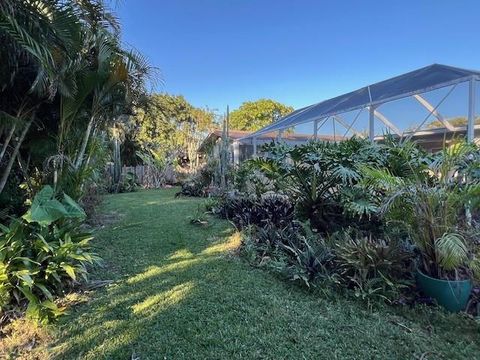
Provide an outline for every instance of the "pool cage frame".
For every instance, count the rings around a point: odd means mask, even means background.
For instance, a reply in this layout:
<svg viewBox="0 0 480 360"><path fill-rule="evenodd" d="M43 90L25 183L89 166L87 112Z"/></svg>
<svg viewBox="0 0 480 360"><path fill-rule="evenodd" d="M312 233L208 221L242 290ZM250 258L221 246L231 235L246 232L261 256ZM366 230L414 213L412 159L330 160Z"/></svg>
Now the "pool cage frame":
<svg viewBox="0 0 480 360"><path fill-rule="evenodd" d="M239 140L251 139L253 146L253 155L257 156L257 138L263 134L278 131L277 139L281 140L284 131L295 126L312 122L313 126L312 140L317 140L320 129L331 119L335 137L335 128L337 124L346 129L343 138L349 134L364 137L364 133L353 127L364 110L368 111L368 138L372 141L382 140L383 136L375 136L375 119L379 120L394 136L398 136L403 141L408 141L414 136L422 133L424 124L433 116L443 125L443 130L453 132L466 131L467 142L474 142L475 130L476 88L480 78L480 72L451 67L443 65L434 64L429 66L398 76L322 102L299 109L271 124ZM379 109L384 104L409 97L415 99L417 103L428 111L428 115L424 119L413 131L401 131L392 120L386 117ZM468 89L468 113L466 126L453 126L437 109L450 95L458 85L466 82L470 83ZM410 81L414 81L409 86L414 89L404 92L400 90L392 96L382 97L376 100L372 96L372 89L395 85L396 81ZM434 90L450 87L450 88L437 104L433 104L421 95ZM364 96L368 94L366 101L350 106L341 106L341 102L347 102L353 98ZM315 116L310 115L319 107L324 107L332 102L333 111L327 111ZM354 111L358 111L350 123L340 115ZM429 84L415 88L415 77L423 76L419 79ZM438 82L433 77L432 72L438 75Z"/></svg>

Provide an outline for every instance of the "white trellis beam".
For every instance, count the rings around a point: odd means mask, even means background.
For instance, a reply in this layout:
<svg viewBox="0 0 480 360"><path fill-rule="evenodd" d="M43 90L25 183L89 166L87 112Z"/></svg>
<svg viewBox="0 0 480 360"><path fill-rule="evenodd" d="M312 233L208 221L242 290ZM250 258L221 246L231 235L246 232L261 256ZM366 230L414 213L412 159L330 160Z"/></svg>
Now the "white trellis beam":
<svg viewBox="0 0 480 360"><path fill-rule="evenodd" d="M436 117L438 121L439 121L450 131L455 131L455 127L450 124L427 100L420 95L417 94L412 96L424 107Z"/></svg>
<svg viewBox="0 0 480 360"><path fill-rule="evenodd" d="M281 141L282 139L283 134L284 130L283 129L278 131L277 141Z"/></svg>
<svg viewBox="0 0 480 360"><path fill-rule="evenodd" d="M257 138L255 137L254 136L252 140L253 144L253 156L256 157L257 155Z"/></svg>
<svg viewBox="0 0 480 360"><path fill-rule="evenodd" d="M374 106L371 105L367 108L369 108L369 129L368 133L370 141L374 141L375 132L374 127L375 110Z"/></svg>
<svg viewBox="0 0 480 360"><path fill-rule="evenodd" d="M467 135L467 141L469 142L473 142L474 140L475 116L475 100L476 80L477 79L473 78L469 81L469 105L468 112Z"/></svg>
<svg viewBox="0 0 480 360"><path fill-rule="evenodd" d="M399 136L401 137L402 135L401 131L383 114L374 108L373 111L374 117L375 117L381 121L384 124L391 130Z"/></svg>
<svg viewBox="0 0 480 360"><path fill-rule="evenodd" d="M357 131L340 116L338 115L333 116L333 117L337 123L338 122L341 125L346 129L347 129L347 132L350 131L354 134L360 137L364 137L362 133Z"/></svg>

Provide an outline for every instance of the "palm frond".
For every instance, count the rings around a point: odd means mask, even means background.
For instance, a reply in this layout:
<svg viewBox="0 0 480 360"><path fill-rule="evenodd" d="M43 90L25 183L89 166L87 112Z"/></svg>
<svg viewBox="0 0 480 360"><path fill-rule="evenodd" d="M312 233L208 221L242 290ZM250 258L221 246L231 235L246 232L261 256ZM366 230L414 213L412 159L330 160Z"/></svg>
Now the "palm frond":
<svg viewBox="0 0 480 360"><path fill-rule="evenodd" d="M453 270L457 268L468 260L468 249L465 243L465 239L459 234L453 233L445 233L443 236L435 241L436 251L439 259L439 263L444 269L448 271Z"/></svg>

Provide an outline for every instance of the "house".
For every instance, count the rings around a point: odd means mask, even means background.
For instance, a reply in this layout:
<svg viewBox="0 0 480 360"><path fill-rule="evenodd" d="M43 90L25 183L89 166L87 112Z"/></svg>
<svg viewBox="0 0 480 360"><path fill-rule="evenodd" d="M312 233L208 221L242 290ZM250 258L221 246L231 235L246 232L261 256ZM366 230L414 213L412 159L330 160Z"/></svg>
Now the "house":
<svg viewBox="0 0 480 360"><path fill-rule="evenodd" d="M467 136L467 129L465 125L460 127L456 127L450 130L444 127L424 129L414 132L407 132L403 134L403 139L410 139L418 144L422 148L431 153L439 151L448 146L459 139L465 139ZM480 145L480 125L474 125L474 134L473 141ZM379 142L383 142L384 136L376 136L374 140Z"/></svg>
<svg viewBox="0 0 480 360"><path fill-rule="evenodd" d="M298 145L303 144L313 139L313 135L307 134L296 134L286 132L279 137L278 132L265 133L258 137L254 140L248 137L253 132L236 130L229 130L228 136L230 147L231 163L238 164L252 157L253 157L255 145L259 147L264 144L274 141L281 141L289 145ZM214 130L205 139L200 146L198 151L202 156L209 155L214 157L218 157L220 152L222 137L222 130ZM317 135L318 140L331 142L344 140L343 136L323 135ZM262 154L259 150L258 154Z"/></svg>

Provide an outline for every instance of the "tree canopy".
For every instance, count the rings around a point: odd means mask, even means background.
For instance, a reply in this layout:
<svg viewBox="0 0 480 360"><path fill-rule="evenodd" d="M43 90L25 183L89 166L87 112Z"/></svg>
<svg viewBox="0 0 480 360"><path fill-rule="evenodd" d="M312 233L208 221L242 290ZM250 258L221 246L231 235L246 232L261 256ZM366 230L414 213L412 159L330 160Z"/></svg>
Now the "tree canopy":
<svg viewBox="0 0 480 360"><path fill-rule="evenodd" d="M124 151L135 153L127 148L132 146L139 150L149 152L153 151L165 155L174 153L191 161L195 160L195 153L201 141L214 126L215 122L215 113L207 108L200 108L192 106L182 95L173 95L164 93L150 95L139 107L126 134ZM124 160L134 162L134 160L125 156Z"/></svg>
<svg viewBox="0 0 480 360"><path fill-rule="evenodd" d="M269 124L288 114L294 110L293 108L273 100L269 99L260 99L255 101L249 101L245 102L237 109L231 112L230 117L230 128L235 130L256 131Z"/></svg>
<svg viewBox="0 0 480 360"><path fill-rule="evenodd" d="M8 203L12 197L12 191L24 182L31 197L41 184L52 184L56 192L64 191L76 199L81 198L88 186L104 167L107 160L108 142L107 131L130 113L146 92L145 82L154 78L155 69L151 67L142 55L124 47L120 40L120 27L115 16L102 0L35 0L1 0L0 5L0 59L0 89L0 202Z"/></svg>

